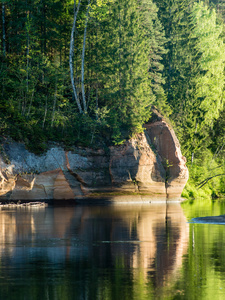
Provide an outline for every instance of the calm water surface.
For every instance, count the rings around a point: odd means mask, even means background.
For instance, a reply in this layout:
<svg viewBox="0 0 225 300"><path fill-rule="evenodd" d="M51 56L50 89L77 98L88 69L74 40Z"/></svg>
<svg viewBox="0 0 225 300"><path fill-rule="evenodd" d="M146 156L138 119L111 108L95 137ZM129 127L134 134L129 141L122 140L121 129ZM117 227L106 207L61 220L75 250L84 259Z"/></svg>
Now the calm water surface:
<svg viewBox="0 0 225 300"><path fill-rule="evenodd" d="M200 202L196 204L160 204L101 206L85 206L63 207L0 209L0 300L37 300L110 299L116 300L149 299L225 299L225 225L195 224L187 223L190 219L201 216L225 214L225 204L219 203Z"/></svg>

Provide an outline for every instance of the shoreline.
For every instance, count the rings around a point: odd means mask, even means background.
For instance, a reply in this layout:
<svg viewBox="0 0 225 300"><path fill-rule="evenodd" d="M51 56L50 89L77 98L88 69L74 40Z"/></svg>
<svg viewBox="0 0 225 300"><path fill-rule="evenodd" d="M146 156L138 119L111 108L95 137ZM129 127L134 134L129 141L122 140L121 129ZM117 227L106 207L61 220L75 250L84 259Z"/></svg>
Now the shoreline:
<svg viewBox="0 0 225 300"><path fill-rule="evenodd" d="M123 195L111 196L111 195L99 197L100 198L94 197L79 197L75 199L40 199L31 200L33 199L21 200L0 200L0 209L3 207L37 207L60 206L67 206L94 205L112 205L121 204L125 205L134 204L153 204L162 203L166 204L171 203L180 203L186 200L186 199L180 197L175 199L160 197L153 197L145 195L131 195Z"/></svg>

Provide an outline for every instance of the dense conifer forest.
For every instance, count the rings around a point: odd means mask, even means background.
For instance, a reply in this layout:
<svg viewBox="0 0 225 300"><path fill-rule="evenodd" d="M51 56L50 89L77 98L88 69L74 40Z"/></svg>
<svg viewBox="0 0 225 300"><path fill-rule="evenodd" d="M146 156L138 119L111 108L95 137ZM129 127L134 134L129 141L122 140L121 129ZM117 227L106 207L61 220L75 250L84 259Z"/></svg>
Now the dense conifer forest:
<svg viewBox="0 0 225 300"><path fill-rule="evenodd" d="M150 119L152 105L156 106L163 115L170 120L180 141L183 153L186 157L191 176L183 196L191 198L208 195L216 197L225 192L225 166L224 162L225 148L225 117L224 73L225 59L225 0L206 1L180 0L47 0L0 0L1 11L0 36L0 132L2 138L9 136L15 140L24 142L30 150L38 153L46 149L48 141L62 142L66 147L73 146L104 147L112 144L119 145L127 139L144 130L142 125Z"/></svg>

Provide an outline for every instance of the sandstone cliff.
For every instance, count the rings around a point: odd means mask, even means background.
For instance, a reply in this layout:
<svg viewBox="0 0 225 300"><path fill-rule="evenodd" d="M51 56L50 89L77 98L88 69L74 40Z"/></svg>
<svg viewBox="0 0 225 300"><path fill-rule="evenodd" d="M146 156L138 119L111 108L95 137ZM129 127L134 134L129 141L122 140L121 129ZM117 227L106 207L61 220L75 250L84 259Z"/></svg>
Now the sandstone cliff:
<svg viewBox="0 0 225 300"><path fill-rule="evenodd" d="M166 184L167 198L175 198L182 193L184 187L188 179L188 170L186 166L186 158L182 155L179 142L176 136L174 131L171 127L156 110L153 110L153 115L154 121L151 122L145 125L146 133L149 137L152 145L161 158L162 163L164 167L166 174Z"/></svg>
<svg viewBox="0 0 225 300"><path fill-rule="evenodd" d="M119 146L113 146L106 150L102 149L98 150L75 148L71 151L65 151L62 147L53 144L45 154L38 156L28 151L23 144L7 141L2 144L2 153L0 156L0 200L24 200L75 199L79 201L90 199L93 201L103 198L110 200L127 201L150 201L157 200L162 201L179 199L182 191L188 179L188 171L185 165L185 159L181 153L179 143L173 131L165 121L158 119L146 125L146 129L145 133L141 134Z"/></svg>

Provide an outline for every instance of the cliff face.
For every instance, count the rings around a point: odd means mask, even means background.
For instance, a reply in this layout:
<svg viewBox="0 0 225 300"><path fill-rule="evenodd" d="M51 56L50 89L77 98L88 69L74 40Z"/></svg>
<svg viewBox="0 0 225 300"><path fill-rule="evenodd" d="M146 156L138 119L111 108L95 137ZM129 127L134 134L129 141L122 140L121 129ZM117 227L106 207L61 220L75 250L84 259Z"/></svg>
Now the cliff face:
<svg viewBox="0 0 225 300"><path fill-rule="evenodd" d="M177 195L181 194L186 183L188 179L188 170L186 166L186 158L182 155L179 142L172 128L162 119L145 125L146 130L146 134L150 137L151 142L153 146L156 150L160 157L166 173L166 182L165 180L166 187L167 197L172 199L177 197Z"/></svg>
<svg viewBox="0 0 225 300"><path fill-rule="evenodd" d="M2 145L2 154L0 158L0 199L9 200L37 200L60 199L76 199L80 201L91 198L93 202L102 197L112 200L116 194L121 195L116 198L120 201L130 201L131 195L135 195L132 201L151 201L156 200L165 201L169 199L175 200L179 199L183 188L187 181L188 177L188 171L185 165L185 159L181 154L179 143L172 129L163 121L158 121L146 124L146 134L141 134L119 146L110 147L108 151L76 148L72 151L66 151L61 147L54 145L44 154L40 156L35 155L26 150L23 144L12 142L7 142ZM4 158L7 157L8 164ZM154 144L155 151L152 150Z"/></svg>

